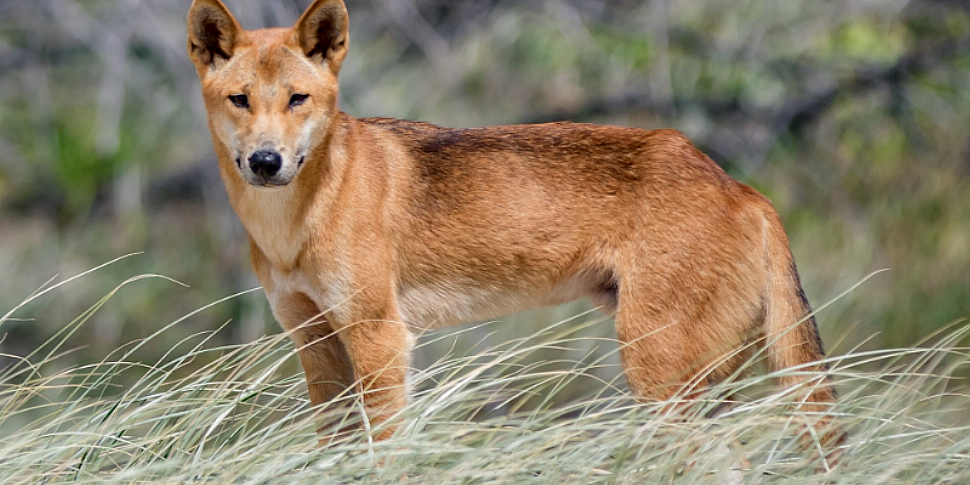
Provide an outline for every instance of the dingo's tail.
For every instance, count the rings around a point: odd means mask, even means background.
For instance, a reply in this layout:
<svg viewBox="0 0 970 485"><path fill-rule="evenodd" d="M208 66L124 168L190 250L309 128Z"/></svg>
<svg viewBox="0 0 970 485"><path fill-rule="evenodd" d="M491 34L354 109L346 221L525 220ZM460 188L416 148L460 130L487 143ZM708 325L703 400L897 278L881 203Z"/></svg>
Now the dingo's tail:
<svg viewBox="0 0 970 485"><path fill-rule="evenodd" d="M818 442L828 451L846 441L846 433L830 418L838 396L827 373L828 367L822 360L826 357L811 308L805 296L781 221L773 210L765 211L765 242L768 275L764 306L764 328L767 347L767 362L772 372L784 371L779 383L786 389L802 386L802 391L794 393L801 402L799 409L809 415L814 422L815 435Z"/></svg>

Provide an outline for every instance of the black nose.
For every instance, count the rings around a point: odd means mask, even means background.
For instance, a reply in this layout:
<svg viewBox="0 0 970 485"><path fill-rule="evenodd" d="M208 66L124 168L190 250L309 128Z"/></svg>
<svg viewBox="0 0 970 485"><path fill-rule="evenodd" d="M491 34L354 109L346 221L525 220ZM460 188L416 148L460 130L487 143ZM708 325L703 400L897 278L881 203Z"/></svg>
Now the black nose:
<svg viewBox="0 0 970 485"><path fill-rule="evenodd" d="M252 154L249 158L249 165L254 174L265 177L272 177L278 172L282 166L282 158L278 152L270 150L260 150Z"/></svg>

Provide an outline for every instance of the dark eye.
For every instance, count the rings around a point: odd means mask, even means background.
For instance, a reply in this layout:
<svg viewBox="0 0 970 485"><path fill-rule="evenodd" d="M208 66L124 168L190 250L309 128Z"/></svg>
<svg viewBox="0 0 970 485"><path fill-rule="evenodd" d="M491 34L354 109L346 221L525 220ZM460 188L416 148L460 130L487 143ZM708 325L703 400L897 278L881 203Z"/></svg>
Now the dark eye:
<svg viewBox="0 0 970 485"><path fill-rule="evenodd" d="M243 108L249 108L248 97L244 94L238 94L234 95L230 95L228 98L236 107Z"/></svg>
<svg viewBox="0 0 970 485"><path fill-rule="evenodd" d="M288 105L292 108L303 104L308 99L309 95L305 94L293 94Z"/></svg>

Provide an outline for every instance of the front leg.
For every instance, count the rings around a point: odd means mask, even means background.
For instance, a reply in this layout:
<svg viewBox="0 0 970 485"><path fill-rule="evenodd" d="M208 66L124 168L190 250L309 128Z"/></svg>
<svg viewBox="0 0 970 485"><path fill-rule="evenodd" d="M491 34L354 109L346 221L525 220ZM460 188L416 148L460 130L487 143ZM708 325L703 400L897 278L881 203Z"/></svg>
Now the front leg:
<svg viewBox="0 0 970 485"><path fill-rule="evenodd" d="M344 345L318 307L309 297L301 292L278 297L274 306L274 312L279 322L289 333L298 351L300 361L305 373L311 404L321 412L329 415L331 419L319 421L317 432L338 431L333 429L342 419L341 409L345 409L347 401L335 401L341 394L345 394L354 382L354 374L350 359ZM321 438L321 445L325 442L326 438Z"/></svg>
<svg viewBox="0 0 970 485"><path fill-rule="evenodd" d="M338 335L349 356L352 365L355 389L362 400L368 422L371 429L383 423L405 406L408 400L407 378L413 341L413 336L404 323L395 305L376 305L369 309L359 301L354 306L359 309L355 316L344 319L347 323L338 327ZM387 427L374 437L379 440L388 439L397 427ZM391 308L382 312L373 308Z"/></svg>

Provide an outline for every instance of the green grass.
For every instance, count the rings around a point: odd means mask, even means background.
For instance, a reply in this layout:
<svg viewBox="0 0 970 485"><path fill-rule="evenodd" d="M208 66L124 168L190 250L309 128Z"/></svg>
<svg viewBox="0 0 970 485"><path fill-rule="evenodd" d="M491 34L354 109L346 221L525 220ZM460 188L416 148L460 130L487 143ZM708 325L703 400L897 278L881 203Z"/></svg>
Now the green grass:
<svg viewBox="0 0 970 485"><path fill-rule="evenodd" d="M686 416L664 412L669 403L638 404L622 391L622 378L607 383L594 376L598 361L548 362L535 355L576 346L573 329L590 319L586 315L549 327L540 333L465 355L448 354L413 374L415 398L394 421L401 427L392 440L373 442L365 429L320 449L302 375L293 371L294 349L284 334L270 335L248 344L224 346L209 344L218 329L186 338L154 364L133 359L140 347L154 344L179 321L90 365L60 365L71 346L71 334L109 300L112 292L35 352L0 371L0 474L6 483L463 483L838 483L970 483L970 430L958 421L966 416L968 400L951 376L970 362L966 349L957 346L967 329L938 335L933 344L914 348L850 353L830 361L842 395L838 413L851 435L840 462L827 472L803 450L798 437L805 419L791 405L792 395L767 386L773 376L759 373L710 388ZM715 418L702 418L726 392L743 397L741 404ZM589 391L584 399L557 399L561 390L579 385ZM345 396L351 405L341 418L352 422L362 419L353 396ZM441 337L432 333L421 340L423 346Z"/></svg>

